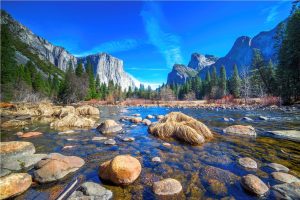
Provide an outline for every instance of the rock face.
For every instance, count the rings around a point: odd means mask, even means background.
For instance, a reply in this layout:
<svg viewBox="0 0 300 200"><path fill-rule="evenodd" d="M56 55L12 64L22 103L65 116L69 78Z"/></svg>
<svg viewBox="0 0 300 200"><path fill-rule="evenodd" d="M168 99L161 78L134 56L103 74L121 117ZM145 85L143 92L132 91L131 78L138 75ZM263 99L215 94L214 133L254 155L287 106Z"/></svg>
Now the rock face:
<svg viewBox="0 0 300 200"><path fill-rule="evenodd" d="M107 200L111 199L113 195L111 191L96 183L92 182L84 182L74 193L73 191L72 195L67 199L70 200L88 199L103 200Z"/></svg>
<svg viewBox="0 0 300 200"><path fill-rule="evenodd" d="M133 183L139 176L141 172L141 165L139 161L135 158L129 155L119 155L112 159L101 164L99 170L99 174L102 179L110 181L118 185L127 185Z"/></svg>
<svg viewBox="0 0 300 200"><path fill-rule="evenodd" d="M101 133L106 134L118 132L122 130L122 126L118 124L113 120L106 120L100 124L97 128Z"/></svg>
<svg viewBox="0 0 300 200"><path fill-rule="evenodd" d="M213 65L218 59L218 58L212 55L205 55L197 53L193 53L191 56L190 63L189 61L188 67L192 68L198 71L202 70L203 69L208 66Z"/></svg>
<svg viewBox="0 0 300 200"><path fill-rule="evenodd" d="M24 192L31 186L32 180L31 176L29 174L25 173L14 173L7 176L1 177L0 180L0 199L6 199L20 194Z"/></svg>
<svg viewBox="0 0 300 200"><path fill-rule="evenodd" d="M45 39L36 35L30 30L15 20L8 14L4 11L1 11L1 24L9 24L9 29L13 35L20 39L20 41L28 45L29 50L33 53L37 55L42 60L49 62L57 67L63 71L67 70L69 63L71 64L74 69L79 61L83 63L85 68L88 60L91 62L95 76L99 75L100 81L107 84L110 79L116 84L120 85L124 89L130 86L133 88L139 86L133 78L123 70L123 61L105 53L101 53L78 58L71 54L65 49L61 47L55 46ZM16 52L16 57L18 62L25 64L28 60L28 58L20 53L21 52Z"/></svg>
<svg viewBox="0 0 300 200"><path fill-rule="evenodd" d="M34 172L34 179L40 183L44 183L58 180L64 177L68 174L77 170L85 164L84 160L78 157L74 156L65 156L57 153L54 153L50 154L45 158L37 163L35 167L36 169Z"/></svg>
<svg viewBox="0 0 300 200"><path fill-rule="evenodd" d="M194 69L183 65L175 64L173 67L172 71L168 74L167 84L182 84L184 83L190 78L197 76L197 74L198 72Z"/></svg>
<svg viewBox="0 0 300 200"><path fill-rule="evenodd" d="M213 135L207 126L199 121L182 113L178 112L171 112L157 123L149 127L148 131L152 134L162 139L173 137L174 138L181 140L190 144L195 144L195 145L204 143L205 141L210 139L213 138Z"/></svg>
<svg viewBox="0 0 300 200"><path fill-rule="evenodd" d="M269 189L265 183L260 180L257 176L251 174L245 175L247 176L242 177L242 181L241 182L243 187L250 192L251 192L258 195L262 195L266 193Z"/></svg>
<svg viewBox="0 0 300 200"><path fill-rule="evenodd" d="M277 199L285 199L289 200L300 199L300 182L294 182L292 183L287 183L273 186L272 189L274 191L275 191Z"/></svg>
<svg viewBox="0 0 300 200"><path fill-rule="evenodd" d="M180 182L176 180L171 178L169 178L156 182L154 182L153 187L153 192L158 195L173 195L178 193L182 191L182 186Z"/></svg>
<svg viewBox="0 0 300 200"><path fill-rule="evenodd" d="M286 173L280 172L274 172L270 174L273 176L272 177L277 180L285 183L300 182L300 179L299 179L296 177L292 175Z"/></svg>
<svg viewBox="0 0 300 200"><path fill-rule="evenodd" d="M223 128L223 132L229 134L241 135L256 136L256 133L254 127L250 126L238 125L233 125L228 127L224 129Z"/></svg>

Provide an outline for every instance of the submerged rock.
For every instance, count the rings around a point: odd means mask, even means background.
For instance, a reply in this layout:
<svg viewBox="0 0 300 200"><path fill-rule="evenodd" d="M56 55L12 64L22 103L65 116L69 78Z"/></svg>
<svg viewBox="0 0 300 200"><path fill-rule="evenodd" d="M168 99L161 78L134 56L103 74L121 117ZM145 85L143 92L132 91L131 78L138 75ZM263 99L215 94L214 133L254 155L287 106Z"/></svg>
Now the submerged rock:
<svg viewBox="0 0 300 200"><path fill-rule="evenodd" d="M43 134L43 133L35 131L36 132L29 132L17 135L20 137L23 138L27 138L39 136Z"/></svg>
<svg viewBox="0 0 300 200"><path fill-rule="evenodd" d="M153 187L153 192L158 195L172 195L180 193L182 190L182 186L180 182L175 179L169 178L156 182L154 182Z"/></svg>
<svg viewBox="0 0 300 200"><path fill-rule="evenodd" d="M244 157L246 158L239 158L238 162L239 162L240 165L246 168L255 169L257 169L257 165L256 161L248 157Z"/></svg>
<svg viewBox="0 0 300 200"><path fill-rule="evenodd" d="M256 136L256 133L254 127L250 126L238 125L234 125L230 126L224 129L223 130L224 133L231 134L243 135Z"/></svg>
<svg viewBox="0 0 300 200"><path fill-rule="evenodd" d="M294 182L292 183L288 183L276 185L275 184L272 188L272 190L275 191L275 196L279 199L285 199L289 200L300 199L300 182Z"/></svg>
<svg viewBox="0 0 300 200"><path fill-rule="evenodd" d="M277 171L288 172L289 170L289 168L288 168L283 165L276 163L271 163L267 165L269 167Z"/></svg>
<svg viewBox="0 0 300 200"><path fill-rule="evenodd" d="M1 124L1 127L4 128L16 127L25 126L29 124L28 122L19 120L11 120L7 121Z"/></svg>
<svg viewBox="0 0 300 200"><path fill-rule="evenodd" d="M299 179L296 177L290 174L289 174L282 172L275 172L271 173L272 177L277 180L285 183L300 182L300 179Z"/></svg>
<svg viewBox="0 0 300 200"><path fill-rule="evenodd" d="M7 176L1 177L0 180L0 199L5 199L13 197L18 195L24 192L31 186L32 180L31 176L29 174L25 173L14 173Z"/></svg>
<svg viewBox="0 0 300 200"><path fill-rule="evenodd" d="M279 137L285 138L296 141L300 141L300 131L296 130L278 130L274 131L268 131L268 133L272 134Z"/></svg>
<svg viewBox="0 0 300 200"><path fill-rule="evenodd" d="M213 138L213 135L207 126L199 121L182 113L178 112L171 112L157 123L149 127L148 131L152 134L162 139L173 137L174 138L181 140L190 144L195 144L195 145L204 143L205 141L210 139Z"/></svg>
<svg viewBox="0 0 300 200"><path fill-rule="evenodd" d="M78 116L74 114L68 114L68 115L62 118L63 119L58 119L51 123L50 126L55 128L68 127L76 127L80 128L89 127L93 127L95 123L95 121L94 120L83 117Z"/></svg>
<svg viewBox="0 0 300 200"><path fill-rule="evenodd" d="M207 180L214 179L224 183L228 183L231 184L236 182L241 178L229 171L221 169L216 167L210 166L206 166L201 172L201 174L204 180L209 181Z"/></svg>
<svg viewBox="0 0 300 200"><path fill-rule="evenodd" d="M69 200L76 200L83 199L81 200L87 199L104 200L108 200L112 198L113 194L111 191L105 188L99 184L92 182L85 182L74 192L72 194L68 199Z"/></svg>
<svg viewBox="0 0 300 200"><path fill-rule="evenodd" d="M36 169L34 172L34 179L40 183L44 183L58 180L64 177L70 173L75 171L77 170L85 164L84 160L78 157L74 156L65 156L61 154L57 153L54 153L50 154L45 158L37 163L35 167Z"/></svg>
<svg viewBox="0 0 300 200"><path fill-rule="evenodd" d="M133 183L139 176L141 172L141 165L139 161L135 158L129 155L119 155L114 158L101 164L99 170L99 174L102 179L110 181L118 185L127 185Z"/></svg>
<svg viewBox="0 0 300 200"><path fill-rule="evenodd" d="M113 120L106 120L100 124L97 128L101 133L106 134L118 132L122 130L122 126L117 123Z"/></svg>
<svg viewBox="0 0 300 200"><path fill-rule="evenodd" d="M269 191L269 189L266 184L262 181L257 176L250 174L247 175L242 177L241 183L244 189L246 189L248 191L257 195L262 195Z"/></svg>
<svg viewBox="0 0 300 200"><path fill-rule="evenodd" d="M209 186L209 190L213 193L217 195L223 196L227 194L227 189L224 183L214 179L209 179L208 182Z"/></svg>
<svg viewBox="0 0 300 200"><path fill-rule="evenodd" d="M76 113L79 115L93 115L100 116L100 112L98 108L88 105L82 105L84 106L80 106L76 108Z"/></svg>

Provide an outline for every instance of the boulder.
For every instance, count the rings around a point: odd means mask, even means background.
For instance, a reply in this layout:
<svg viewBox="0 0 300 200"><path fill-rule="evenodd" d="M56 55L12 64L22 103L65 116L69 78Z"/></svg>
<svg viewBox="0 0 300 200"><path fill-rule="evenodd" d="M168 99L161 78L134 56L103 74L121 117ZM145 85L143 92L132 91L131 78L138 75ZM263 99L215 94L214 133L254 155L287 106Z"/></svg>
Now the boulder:
<svg viewBox="0 0 300 200"><path fill-rule="evenodd" d="M283 138L289 139L295 141L300 142L300 131L298 130L278 130L274 131L269 131L267 132L278 137Z"/></svg>
<svg viewBox="0 0 300 200"><path fill-rule="evenodd" d="M104 200L108 200L112 198L113 194L111 191L105 188L99 184L92 182L85 182L74 192L72 194L68 199L69 200L76 200L83 199L81 200L87 199Z"/></svg>
<svg viewBox="0 0 300 200"><path fill-rule="evenodd" d="M272 188L272 190L275 191L276 199L282 199L293 200L300 199L300 182L295 182L291 183L288 183L276 185L275 184Z"/></svg>
<svg viewBox="0 0 300 200"><path fill-rule="evenodd" d="M18 195L24 192L31 186L32 180L31 176L29 174L25 173L14 173L0 178L0 199L5 199L13 197Z"/></svg>
<svg viewBox="0 0 300 200"><path fill-rule="evenodd" d="M18 127L28 125L29 123L25 121L17 120L9 120L1 124L2 129L3 128Z"/></svg>
<svg viewBox="0 0 300 200"><path fill-rule="evenodd" d="M0 170L0 177L6 176L7 175L11 173L11 171L7 169L5 169L1 167Z"/></svg>
<svg viewBox="0 0 300 200"><path fill-rule="evenodd" d="M238 125L233 125L228 127L224 129L223 128L223 132L229 134L241 135L256 136L256 133L254 127L250 126Z"/></svg>
<svg viewBox="0 0 300 200"><path fill-rule="evenodd" d="M149 126L148 131L152 134L162 139L164 139L172 137L180 140L190 144L196 145L201 144L210 139L213 138L213 135L207 126L199 121L182 113L178 112L171 112L157 123L153 125Z"/></svg>
<svg viewBox="0 0 300 200"><path fill-rule="evenodd" d="M69 127L76 127L80 128L89 127L93 127L95 123L95 121L94 120L83 117L81 117L71 113L67 115L61 119L58 119L51 123L50 126L54 128Z"/></svg>
<svg viewBox="0 0 300 200"><path fill-rule="evenodd" d="M141 172L141 165L139 161L135 158L129 155L119 155L114 158L101 164L99 170L99 174L101 179L110 181L118 185L127 185L133 183L139 176Z"/></svg>
<svg viewBox="0 0 300 200"><path fill-rule="evenodd" d="M39 161L47 156L47 154L33 154L31 155L25 155L15 158L17 157L13 157L5 159L1 163L1 168L7 169L9 170L16 171L24 169L29 169L35 165Z"/></svg>
<svg viewBox="0 0 300 200"><path fill-rule="evenodd" d="M239 159L238 161L240 165L246 168L253 169L257 169L257 165L256 161L248 157L244 157L246 158L239 158Z"/></svg>
<svg viewBox="0 0 300 200"><path fill-rule="evenodd" d="M122 126L117 123L113 120L106 120L100 124L97 128L97 130L104 134L106 134L118 132L122 130Z"/></svg>
<svg viewBox="0 0 300 200"><path fill-rule="evenodd" d="M175 179L169 178L159 181L155 182L154 181L153 188L153 192L158 195L174 195L180 193L182 190L182 186L180 182Z"/></svg>
<svg viewBox="0 0 300 200"><path fill-rule="evenodd" d="M290 174L289 174L282 172L275 172L271 173L272 177L277 180L285 183L300 182L300 179L299 179L296 177Z"/></svg>
<svg viewBox="0 0 300 200"><path fill-rule="evenodd" d="M247 175L242 177L241 183L244 189L246 189L248 191L257 195L262 195L266 193L269 189L265 183L260 179L257 176L250 174Z"/></svg>
<svg viewBox="0 0 300 200"><path fill-rule="evenodd" d="M56 107L54 110L54 111L53 115L57 117L62 118L68 115L69 114L75 114L75 108L72 106L67 106L63 107Z"/></svg>
<svg viewBox="0 0 300 200"><path fill-rule="evenodd" d="M154 116L149 114L149 116L148 114L146 118L151 119L155 118L154 117Z"/></svg>
<svg viewBox="0 0 300 200"><path fill-rule="evenodd" d="M51 104L47 103L41 103L40 105L39 103L36 109L35 113L40 116L52 116L54 112L53 107Z"/></svg>
<svg viewBox="0 0 300 200"><path fill-rule="evenodd" d="M16 158L16 159L24 156L33 155L35 152L35 148L33 144L29 142L13 141L9 141L11 142L1 142L0 145L0 154L2 162L3 162L8 159L12 159Z"/></svg>
<svg viewBox="0 0 300 200"><path fill-rule="evenodd" d="M133 123L138 123L142 122L142 118L140 117L132 117L134 118L130 118L130 121Z"/></svg>
<svg viewBox="0 0 300 200"><path fill-rule="evenodd" d="M44 133L38 132L34 131L36 132L29 132L17 135L22 138L27 138L39 136L43 134Z"/></svg>
<svg viewBox="0 0 300 200"><path fill-rule="evenodd" d="M150 126L152 122L148 119L145 119L141 122L148 126Z"/></svg>
<svg viewBox="0 0 300 200"><path fill-rule="evenodd" d="M78 157L74 156L65 156L61 154L57 153L51 153L45 158L38 162L35 166L36 170L34 172L34 180L41 183L44 183L58 180L64 177L70 173L75 171L77 170L85 164L84 160Z"/></svg>
<svg viewBox="0 0 300 200"><path fill-rule="evenodd" d="M76 108L76 113L79 115L95 115L100 116L100 112L98 108L88 105L82 105L84 106L80 106Z"/></svg>
<svg viewBox="0 0 300 200"><path fill-rule="evenodd" d="M288 172L289 170L289 168L288 168L283 165L276 163L271 163L267 165L269 167L275 170L276 171Z"/></svg>

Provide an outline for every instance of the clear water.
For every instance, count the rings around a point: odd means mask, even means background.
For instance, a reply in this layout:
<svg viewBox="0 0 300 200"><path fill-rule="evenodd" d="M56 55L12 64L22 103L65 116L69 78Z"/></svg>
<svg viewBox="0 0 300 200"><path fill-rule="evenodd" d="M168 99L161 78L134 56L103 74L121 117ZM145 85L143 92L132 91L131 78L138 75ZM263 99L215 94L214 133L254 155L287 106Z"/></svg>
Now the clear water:
<svg viewBox="0 0 300 200"><path fill-rule="evenodd" d="M153 182L165 178L174 178L180 181L183 187L183 192L171 198L176 199L198 199L230 197L237 199L254 199L258 198L244 191L239 180L231 184L226 181L224 186L211 187L208 179L219 179L218 175L206 176L204 169L208 166L213 166L230 172L240 177L249 173L255 174L270 186L277 184L270 175L271 170L264 165L271 162L281 163L291 169L290 173L300 177L300 143L272 137L265 133L270 130L295 129L300 130L300 114L299 110L288 112L281 111L255 110L250 111L244 110L217 110L152 107L147 108L137 107L120 108L116 107L101 107L101 116L99 123L107 119L119 120L121 116L126 116L138 113L144 118L149 114L153 115L164 114L174 111L179 111L196 118L205 123L215 134L215 139L201 146L193 146L173 140L167 140L173 146L167 147L162 145L164 141L151 135L147 131L147 126L142 124L132 127L130 122L123 122L124 132L107 136L115 139L118 143L113 146L104 145L104 141L92 141L93 136L102 136L97 130L83 130L76 134L58 135L56 130L50 129L48 124L34 123L29 130L37 129L45 134L39 137L26 139L20 139L14 134L20 129L2 130L1 135L1 141L23 140L32 142L35 146L38 153L46 153L57 152L67 155L74 155L85 159L86 163L81 169L58 182L33 186L25 193L15 199L31 199L38 194L46 199L54 199L67 183L77 176L81 175L87 180L101 183L107 188L113 191L114 199L170 199L170 197L164 198L155 196L151 187ZM139 159L142 165L142 172L139 178L131 185L125 187L115 186L108 183L102 183L98 176L99 164L121 154L129 154ZM221 129L234 124L249 124L254 126L259 134L256 138L239 137L223 134ZM250 157L257 161L260 169L249 171L236 164L239 157ZM126 136L135 137L135 142L123 142L120 138ZM253 122L239 121L244 115L253 118ZM154 163L150 160L156 156L161 157L162 163ZM230 117L236 120L235 122L223 122L222 117ZM259 115L270 117L268 121L257 120ZM273 193L269 192L264 199L274 199ZM68 144L76 147L69 149L63 149Z"/></svg>

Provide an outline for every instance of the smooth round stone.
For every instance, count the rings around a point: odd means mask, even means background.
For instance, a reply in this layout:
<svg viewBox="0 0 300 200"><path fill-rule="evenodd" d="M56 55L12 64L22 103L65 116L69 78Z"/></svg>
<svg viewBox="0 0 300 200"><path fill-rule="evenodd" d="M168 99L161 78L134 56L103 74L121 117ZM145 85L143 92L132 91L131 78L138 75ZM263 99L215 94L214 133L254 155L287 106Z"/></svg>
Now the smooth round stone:
<svg viewBox="0 0 300 200"><path fill-rule="evenodd" d="M121 139L126 142L130 142L135 141L135 138L133 137L126 137Z"/></svg>
<svg viewBox="0 0 300 200"><path fill-rule="evenodd" d="M106 120L100 124L97 128L101 133L106 134L118 132L122 130L122 126L117 123L113 120Z"/></svg>
<svg viewBox="0 0 300 200"><path fill-rule="evenodd" d="M113 139L109 139L105 141L104 144L109 145L115 145L116 143L117 142Z"/></svg>
<svg viewBox="0 0 300 200"><path fill-rule="evenodd" d="M290 174L289 174L282 172L275 172L271 173L272 177L277 180L285 183L300 182L300 179L299 179L296 177Z"/></svg>
<svg viewBox="0 0 300 200"><path fill-rule="evenodd" d="M180 193L182 190L182 186L180 182L176 180L171 178L169 178L156 182L154 182L153 187L153 192L158 195L172 195Z"/></svg>
<svg viewBox="0 0 300 200"><path fill-rule="evenodd" d="M289 168L288 168L283 165L276 163L271 163L267 165L269 167L277 171L288 172L289 170Z"/></svg>
<svg viewBox="0 0 300 200"><path fill-rule="evenodd" d="M244 189L246 189L248 191L258 195L262 195L266 193L269 189L265 183L260 179L257 176L250 174L247 175L242 177L241 183Z"/></svg>
<svg viewBox="0 0 300 200"><path fill-rule="evenodd" d="M161 162L161 158L159 157L153 157L151 161L154 162Z"/></svg>
<svg viewBox="0 0 300 200"><path fill-rule="evenodd" d="M244 157L246 158L239 158L238 162L239 162L240 165L246 168L255 169L257 169L257 165L256 161L255 161L252 159L248 157Z"/></svg>
<svg viewBox="0 0 300 200"><path fill-rule="evenodd" d="M276 199L286 199L291 200L296 199L300 199L300 182L295 182L291 183L286 183L272 186L272 190L276 192L275 193Z"/></svg>
<svg viewBox="0 0 300 200"><path fill-rule="evenodd" d="M223 130L224 133L230 134L243 135L256 136L255 128L251 126L237 125L233 125L231 126L230 126L224 129Z"/></svg>

